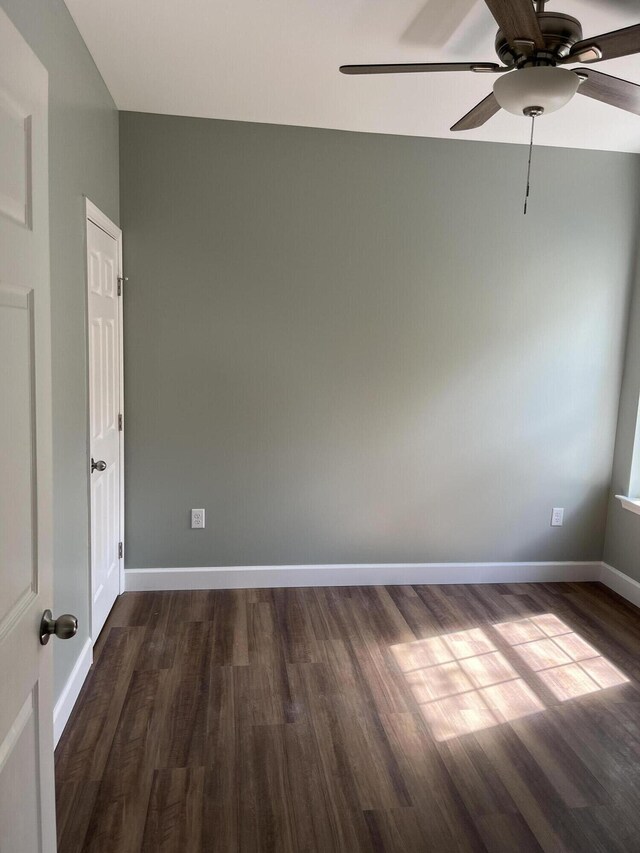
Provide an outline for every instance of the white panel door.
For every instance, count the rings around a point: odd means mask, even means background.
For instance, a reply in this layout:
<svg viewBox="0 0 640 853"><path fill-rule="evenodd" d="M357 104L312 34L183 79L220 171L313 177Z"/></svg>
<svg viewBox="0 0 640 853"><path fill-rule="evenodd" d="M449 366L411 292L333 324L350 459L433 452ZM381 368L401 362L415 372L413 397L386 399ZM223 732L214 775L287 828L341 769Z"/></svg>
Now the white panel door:
<svg viewBox="0 0 640 853"><path fill-rule="evenodd" d="M120 388L120 311L118 289L120 242L89 219L87 225L89 367L91 502L92 637L94 644L120 591L120 564L119 545L121 541L120 519L121 473L119 418L121 411Z"/></svg>
<svg viewBox="0 0 640 853"><path fill-rule="evenodd" d="M47 115L48 79L46 71L4 13L0 9L0 850L4 853L52 853L56 848L53 760L52 694L51 688L52 646L39 643L39 626L44 609L52 607L51 415Z"/></svg>

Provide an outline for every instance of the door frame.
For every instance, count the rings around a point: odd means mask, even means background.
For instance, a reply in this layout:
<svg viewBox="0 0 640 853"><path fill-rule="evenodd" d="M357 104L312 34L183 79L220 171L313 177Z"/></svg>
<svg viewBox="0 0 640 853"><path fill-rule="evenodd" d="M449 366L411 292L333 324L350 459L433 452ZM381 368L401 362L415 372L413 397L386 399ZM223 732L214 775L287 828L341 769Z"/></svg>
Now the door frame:
<svg viewBox="0 0 640 853"><path fill-rule="evenodd" d="M119 337L119 382L120 410L123 420L123 426L119 433L119 474L120 478L119 501L119 541L123 543L123 555L118 559L119 577L119 595L125 591L124 557L125 527L124 502L124 424L125 420L124 403L124 356L123 333L123 269L122 230L106 216L89 198L85 196L85 314L86 336L86 378L87 400L87 472L89 468L89 461L91 457L90 386L89 312L88 290L89 281L88 225L90 221L117 242L118 269L117 273L120 290L118 309ZM90 636L93 645L97 640L93 628L93 576L91 538L92 534L91 501L91 479L90 474L87 479L89 516L89 604Z"/></svg>

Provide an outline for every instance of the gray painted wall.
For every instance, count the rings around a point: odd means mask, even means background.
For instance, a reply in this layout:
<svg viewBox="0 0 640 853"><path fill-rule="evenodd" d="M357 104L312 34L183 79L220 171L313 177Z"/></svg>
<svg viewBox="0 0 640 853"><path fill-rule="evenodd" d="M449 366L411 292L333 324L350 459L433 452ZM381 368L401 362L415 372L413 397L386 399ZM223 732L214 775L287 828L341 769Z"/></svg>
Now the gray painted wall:
<svg viewBox="0 0 640 853"><path fill-rule="evenodd" d="M120 116L121 208L128 289L125 296L127 567L158 567L321 563L597 559L602 557L628 301L634 269L640 158L630 155L542 148L535 150L530 214L522 217L526 147L359 134L334 131L125 113ZM207 529L189 530L189 508L206 508ZM551 507L565 506L565 527L550 529Z"/></svg>
<svg viewBox="0 0 640 853"><path fill-rule="evenodd" d="M633 459L633 450L636 443L640 449L640 433L636 436L636 432L640 426L638 422L638 408L640 396L640 255L636 283L631 305L624 370L621 394L606 534L604 557L606 562L640 582L640 517L624 509L615 498L616 493L640 497L640 464L639 453Z"/></svg>
<svg viewBox="0 0 640 853"><path fill-rule="evenodd" d="M58 698L88 635L89 613L89 568L85 286L84 193L111 218L119 222L118 151L118 120L116 108L72 19L62 0L0 0L0 3L49 72L49 143L52 333L54 497L54 612L74 612L80 621L79 635L71 641L54 644L55 694Z"/></svg>

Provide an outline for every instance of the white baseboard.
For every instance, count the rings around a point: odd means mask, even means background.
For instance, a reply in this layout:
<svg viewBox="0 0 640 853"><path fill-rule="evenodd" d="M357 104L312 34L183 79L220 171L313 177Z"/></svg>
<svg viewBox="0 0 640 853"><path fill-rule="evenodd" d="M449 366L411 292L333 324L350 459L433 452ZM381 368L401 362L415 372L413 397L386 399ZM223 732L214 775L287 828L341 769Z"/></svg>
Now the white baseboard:
<svg viewBox="0 0 640 853"><path fill-rule="evenodd" d="M228 567L153 568L129 569L125 571L125 587L127 591L218 589L333 586L477 583L501 583L575 581L594 581L600 578L601 562L588 562L459 563L390 564L368 564Z"/></svg>
<svg viewBox="0 0 640 853"><path fill-rule="evenodd" d="M636 606L640 608L640 583L627 575L605 563L602 563L599 580L605 585Z"/></svg>
<svg viewBox="0 0 640 853"><path fill-rule="evenodd" d="M53 718L54 732L54 746L57 744L69 718L92 663L93 657L93 649L91 638L87 638L61 694L55 705Z"/></svg>

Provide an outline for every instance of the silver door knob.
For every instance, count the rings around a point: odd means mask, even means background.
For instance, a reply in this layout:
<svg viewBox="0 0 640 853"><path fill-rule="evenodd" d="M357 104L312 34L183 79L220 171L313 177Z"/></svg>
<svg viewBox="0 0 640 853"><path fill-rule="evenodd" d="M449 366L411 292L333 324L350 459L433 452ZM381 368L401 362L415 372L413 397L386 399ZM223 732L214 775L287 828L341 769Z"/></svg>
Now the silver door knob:
<svg viewBox="0 0 640 853"><path fill-rule="evenodd" d="M78 621L76 617L70 614L64 614L56 619L53 619L51 610L48 609L44 611L40 627L40 641L42 645L46 645L51 635L54 634L61 639L68 639L72 637L77 633L78 625Z"/></svg>
<svg viewBox="0 0 640 853"><path fill-rule="evenodd" d="M96 470L101 472L105 471L107 467L107 462L100 460L96 462L92 457L91 459L91 474Z"/></svg>

